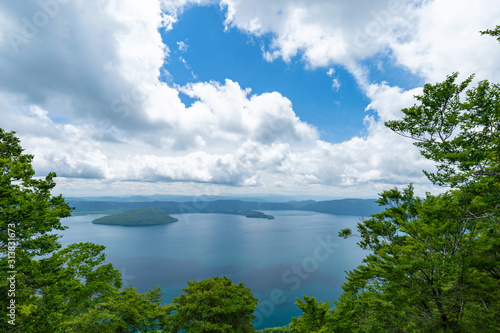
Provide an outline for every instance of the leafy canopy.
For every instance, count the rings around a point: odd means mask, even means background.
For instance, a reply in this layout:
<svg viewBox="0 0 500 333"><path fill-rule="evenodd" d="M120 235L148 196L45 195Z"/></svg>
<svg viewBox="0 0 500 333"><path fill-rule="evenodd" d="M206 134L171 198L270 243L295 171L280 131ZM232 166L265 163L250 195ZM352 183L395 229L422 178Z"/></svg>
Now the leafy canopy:
<svg viewBox="0 0 500 333"><path fill-rule="evenodd" d="M200 333L217 332L254 332L252 325L254 317L253 313L257 305L257 299L251 294L250 289L246 288L242 282L234 285L228 277L213 277L199 282L193 281L188 281L188 287L182 290L185 293L174 299L172 304L176 312L171 316L172 328L173 333L183 328L186 332Z"/></svg>
<svg viewBox="0 0 500 333"><path fill-rule="evenodd" d="M54 181L56 174L50 173L43 179L34 178L35 172L31 166L33 155L24 154L19 140L13 132L6 132L0 128L0 255L3 259L7 255L8 229L15 230L17 242L16 247L19 255L19 259L45 255L60 248L56 235L50 233L54 230L64 230L65 228L60 222L61 218L70 216L71 209L62 196L51 196L50 192L56 185Z"/></svg>
<svg viewBox="0 0 500 333"><path fill-rule="evenodd" d="M446 185L454 187L468 185L486 177L498 178L500 174L500 138L499 134L500 122L500 85L482 81L474 88L466 90L472 79L472 76L460 83L456 83L458 73L453 73L443 83L425 84L422 95L416 97L420 104L401 110L404 114L403 119L385 122L388 127L399 134L416 140L415 145L421 149L422 155L437 162L437 173L425 172L431 181L438 185ZM461 98L465 93L465 99Z"/></svg>
<svg viewBox="0 0 500 333"><path fill-rule="evenodd" d="M314 297L303 295L303 300L297 298L296 303L302 311L303 315L297 318L292 318L291 327L293 332L302 333L322 333L330 331L327 325L332 319L332 314L328 313L330 302L325 303L321 302L318 303Z"/></svg>
<svg viewBox="0 0 500 333"><path fill-rule="evenodd" d="M96 304L82 315L69 320L66 324L70 331L90 333L108 333L150 332L157 332L167 328L166 317L172 311L172 307L167 305L162 305L162 295L161 288L157 287L144 294L137 293L136 288L131 286L118 292Z"/></svg>

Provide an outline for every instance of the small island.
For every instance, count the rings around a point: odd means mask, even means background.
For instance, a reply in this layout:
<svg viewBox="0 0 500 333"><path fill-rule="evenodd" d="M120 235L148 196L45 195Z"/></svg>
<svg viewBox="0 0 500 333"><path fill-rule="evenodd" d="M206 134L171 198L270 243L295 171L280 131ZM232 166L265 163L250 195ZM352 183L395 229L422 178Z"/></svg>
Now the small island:
<svg viewBox="0 0 500 333"><path fill-rule="evenodd" d="M243 210L245 211L237 211L236 214L245 216L248 218L259 218L272 219L276 218L274 216L265 214L259 211L247 210Z"/></svg>
<svg viewBox="0 0 500 333"><path fill-rule="evenodd" d="M98 218L92 221L93 224L117 225L126 226L144 226L157 225L169 223L178 221L178 219L174 218L169 215L164 211L160 209L154 208L143 208L139 209L129 210L123 212Z"/></svg>

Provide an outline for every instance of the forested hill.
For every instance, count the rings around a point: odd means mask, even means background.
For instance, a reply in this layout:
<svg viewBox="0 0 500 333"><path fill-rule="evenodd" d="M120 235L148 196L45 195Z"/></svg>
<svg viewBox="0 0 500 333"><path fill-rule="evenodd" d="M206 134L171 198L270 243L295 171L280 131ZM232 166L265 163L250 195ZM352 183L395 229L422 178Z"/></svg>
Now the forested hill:
<svg viewBox="0 0 500 333"><path fill-rule="evenodd" d="M97 224L117 225L130 226L143 226L152 225L165 224L178 221L179 220L170 216L164 211L160 209L154 208L139 208L141 209L128 210L123 212L102 217L94 220L92 223Z"/></svg>
<svg viewBox="0 0 500 333"><path fill-rule="evenodd" d="M233 200L195 201L178 202L174 201L132 202L106 201L98 201L80 200L73 198L69 200L71 206L75 207L74 215L79 215L99 213L113 213L135 209L153 207L163 210L168 214L199 213L233 213L237 211L266 210L298 210L340 215L369 216L382 210L374 200L368 199L346 199L323 201L292 201L280 203Z"/></svg>

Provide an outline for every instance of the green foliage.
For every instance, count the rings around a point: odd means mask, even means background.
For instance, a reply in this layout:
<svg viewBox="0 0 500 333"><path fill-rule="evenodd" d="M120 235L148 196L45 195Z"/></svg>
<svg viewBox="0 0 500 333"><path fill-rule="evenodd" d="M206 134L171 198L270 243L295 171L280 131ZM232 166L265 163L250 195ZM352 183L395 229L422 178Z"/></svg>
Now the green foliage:
<svg viewBox="0 0 500 333"><path fill-rule="evenodd" d="M0 281L0 303L4 305L14 300L17 308L16 321L23 321L18 318L23 316L19 305L24 305L30 309L35 306L27 301L36 297L44 285L43 281L37 280L36 275L49 269L44 262L34 260L35 256L45 256L59 249L58 236L51 234L53 230L65 230L59 219L70 215L71 209L61 196L52 196L50 192L55 186L55 174L51 173L43 179L34 179L35 172L31 165L34 156L24 154L19 140L13 132L6 132L0 128L0 265L2 269L2 275ZM11 318L7 317L6 306L2 306L0 313L0 330L6 331L19 329L8 323ZM12 291L6 277L11 277L16 287ZM8 271L18 272L6 275Z"/></svg>
<svg viewBox="0 0 500 333"><path fill-rule="evenodd" d="M453 73L443 83L425 84L422 95L416 97L418 104L403 110L403 119L390 121L385 124L398 134L414 139L423 156L436 162L437 172L424 172L435 185L448 186L453 190L435 196L428 194L423 198L414 197L412 185L402 191L395 189L383 192L378 202L387 209L358 225L361 241L357 244L371 252L357 269L349 272L343 295L336 304L333 320L335 331L344 332L420 331L429 332L496 332L500 326L500 229L499 216L500 194L500 85L481 80L476 87L468 88L473 76L460 83L455 83L459 73ZM500 39L500 25L496 29L481 32ZM338 235L347 238L353 233L346 229Z"/></svg>
<svg viewBox="0 0 500 333"><path fill-rule="evenodd" d="M500 85L482 81L476 87L467 90L465 100L461 99L462 94L470 83L472 77L459 84L455 83L458 73L453 73L443 83L429 84L424 85L423 95L416 97L420 104L402 110L405 116L400 120L389 121L385 124L396 133L416 140L415 145L419 147L424 156L435 161L438 169L436 173L425 172L430 180L437 185L448 185L453 187L469 185L479 180L495 178L495 191L500 174L500 138L498 130L500 126Z"/></svg>
<svg viewBox="0 0 500 333"><path fill-rule="evenodd" d="M20 142L13 132L6 132L0 128L0 256L3 261L7 253L8 229L15 230L17 241L16 247L20 260L38 255L44 255L60 248L56 236L49 233L53 230L65 230L59 219L70 216L71 209L61 196L53 197L50 192L55 186L54 179L56 175L51 173L43 179L33 179L35 172L31 165L33 159L32 155L23 154Z"/></svg>
<svg viewBox="0 0 500 333"><path fill-rule="evenodd" d="M172 217L162 210L149 207L151 208L145 208L130 210L116 214L111 215L102 217L94 220L92 223L99 224L120 225L129 226L142 226L164 224L172 222L176 222L179 220Z"/></svg>
<svg viewBox="0 0 500 333"><path fill-rule="evenodd" d="M171 331L176 332L181 329L194 333L223 332L254 332L252 325L254 317L253 313L257 305L257 299L251 294L250 289L246 288L242 282L237 285L232 283L230 279L226 277L214 277L199 282L193 281L188 281L188 287L182 290L185 293L174 299L172 305L176 312L170 317L171 325Z"/></svg>
<svg viewBox="0 0 500 333"><path fill-rule="evenodd" d="M345 293L337 305L335 313L338 322L347 327L375 328L393 331L413 331L418 328L422 331L467 331L476 329L487 330L496 328L500 323L495 317L500 309L499 280L487 271L478 269L477 261L478 256L484 259L485 233L493 230L489 218L470 218L478 207L466 202L459 191L451 192L436 196L427 195L424 199L414 198L412 186L401 192L396 189L382 192L380 202L389 207L383 212L375 215L370 219L358 224L358 230L362 239L359 243L361 247L373 251L363 261L363 265L348 273L348 281L343 287ZM342 320L348 316L352 322Z"/></svg>
<svg viewBox="0 0 500 333"><path fill-rule="evenodd" d="M96 304L86 312L80 316L73 318L65 323L67 332L103 333L110 332L108 333L121 332L125 333L134 332L156 332L167 328L166 317L172 310L171 306L161 304L162 300L162 293L160 287L157 287L144 294L137 293L136 288L130 287L118 292Z"/></svg>
<svg viewBox="0 0 500 333"><path fill-rule="evenodd" d="M263 333L292 333L292 330L289 325L286 325L286 326L270 328L267 328L259 330L258 332Z"/></svg>
<svg viewBox="0 0 500 333"><path fill-rule="evenodd" d="M23 327L23 332L62 332L66 321L85 312L92 306L115 293L121 285L121 277L119 272L114 269L111 264L103 264L105 257L103 252L105 247L89 243L76 243L54 253L50 257L31 261L29 273L23 271L22 276L31 284L19 286L19 292L27 292L27 296L20 294L19 303L19 309L23 314L19 319L17 325Z"/></svg>
<svg viewBox="0 0 500 333"><path fill-rule="evenodd" d="M92 306L117 292L121 284L120 274L109 264L104 264L104 247L90 243L73 244L62 250L54 231L66 229L59 220L70 215L71 209L62 196L52 196L51 191L55 186L55 174L51 173L43 179L34 178L35 173L31 165L34 156L23 154L19 139L13 134L0 129L0 263L2 267L2 276L0 280L0 302L2 306L0 321L0 331L11 332L62 332L67 321L86 312ZM8 313L11 317L6 316L7 304L12 304L16 307Z"/></svg>
<svg viewBox="0 0 500 333"><path fill-rule="evenodd" d="M333 317L329 312L328 314L330 302L325 303L321 302L318 303L314 297L310 297L303 295L304 301L303 301L298 298L296 303L302 311L302 316L297 318L294 317L291 324L292 332L303 333L322 333L331 332L331 329L328 325L331 321Z"/></svg>
<svg viewBox="0 0 500 333"><path fill-rule="evenodd" d="M497 39L500 43L500 25L497 25L495 29L491 30L489 29L481 32L482 35L487 34L494 37L497 37Z"/></svg>

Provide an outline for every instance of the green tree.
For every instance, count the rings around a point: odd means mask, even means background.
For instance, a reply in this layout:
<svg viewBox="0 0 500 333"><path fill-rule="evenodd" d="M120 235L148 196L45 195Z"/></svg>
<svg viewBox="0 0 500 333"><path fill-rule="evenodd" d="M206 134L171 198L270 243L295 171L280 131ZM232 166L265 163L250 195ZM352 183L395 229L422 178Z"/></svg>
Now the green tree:
<svg viewBox="0 0 500 333"><path fill-rule="evenodd" d="M420 147L422 155L437 162L437 173L426 172L427 176L434 184L447 186L460 190L454 194L459 196L463 204L475 206L467 218L482 221L478 226L484 247L476 258L491 275L499 279L500 275L500 249L497 237L500 232L498 220L500 201L500 85L481 80L476 87L465 90L470 83L471 77L460 83L455 83L458 73L453 73L444 82L433 85L425 84L423 95L416 97L420 104L403 110L404 115L403 119L387 122L386 125L397 133L416 140L415 145Z"/></svg>
<svg viewBox="0 0 500 333"><path fill-rule="evenodd" d="M388 209L357 225L361 247L371 251L359 267L348 273L347 281L343 286L344 294L337 305L334 315L336 326L346 328L356 327L360 331L405 331L448 332L487 331L496 329L500 323L498 315L500 309L498 280L484 270L478 270L477 257L482 257L485 238L481 226L489 223L489 219L474 219L469 217L482 208L464 201L460 192L456 191L434 196L429 194L424 198L415 197L411 186L402 191L395 189L383 192L378 202ZM344 236L348 236L350 232L344 231Z"/></svg>
<svg viewBox="0 0 500 333"><path fill-rule="evenodd" d="M226 332L254 332L252 325L254 317L253 313L257 305L257 299L253 297L249 288L245 288L244 284L241 282L237 285L232 283L230 279L226 277L214 277L199 282L193 281L188 281L188 287L182 290L185 293L174 299L172 304L175 312L171 317L171 331L176 332L182 329L191 333Z"/></svg>
<svg viewBox="0 0 500 333"><path fill-rule="evenodd" d="M20 316L18 324L23 327L23 332L63 332L66 326L65 322L88 311L91 307L116 293L121 285L121 274L110 264L103 264L105 259L104 246L88 243L75 243L59 251L53 253L50 257L31 261L29 265L30 273L25 275L30 279L32 290L28 297L19 304Z"/></svg>
<svg viewBox="0 0 500 333"><path fill-rule="evenodd" d="M9 235L8 230L12 230L15 234L16 242L17 267L23 264L23 260L45 255L59 249L60 245L57 241L58 236L50 233L54 230L65 230L59 219L70 216L71 209L62 196L52 196L50 191L55 187L55 173L51 173L43 179L34 179L35 172L31 166L33 155L24 154L19 140L13 132L6 132L0 128L0 254L4 260L8 252L7 247Z"/></svg>
<svg viewBox="0 0 500 333"><path fill-rule="evenodd" d="M162 300L162 295L161 288L157 287L144 294L137 293L135 288L131 286L120 291L96 304L81 316L75 317L65 323L68 332L101 333L110 333L121 332L125 333L134 332L157 332L164 329L168 329L166 319L172 310L171 306L161 304Z"/></svg>
<svg viewBox="0 0 500 333"><path fill-rule="evenodd" d="M61 196L52 196L50 192L55 186L55 174L51 173L43 179L34 179L35 173L31 165L33 155L24 154L19 140L13 132L6 132L0 128L0 264L2 268L2 275L0 281L0 300L3 305L13 302L17 310L8 317L6 311L6 306L2 306L0 322L0 329L7 331L20 331L19 326L20 306L27 304L27 300L39 292L40 284L34 277L37 273L38 267L34 267L33 257L47 255L60 248L56 235L50 234L54 230L63 230L64 226L60 223L60 219L70 215L71 209ZM47 267L41 262L37 262L42 270Z"/></svg>
<svg viewBox="0 0 500 333"><path fill-rule="evenodd" d="M482 81L476 89L467 90L467 101L461 101L460 97L472 80L472 76L460 83L455 83L458 73L454 73L441 83L424 85L423 95L414 97L421 103L402 110L404 114L403 119L386 122L386 126L401 135L416 140L415 145L421 149L422 155L436 162L438 171L434 173L425 172L429 179L438 185L449 185L454 187L468 184L479 176L498 174L498 140L496 127L500 114L494 109L499 100L499 85L491 85L486 81Z"/></svg>
<svg viewBox="0 0 500 333"><path fill-rule="evenodd" d="M319 304L315 298L304 295L303 300L297 299L296 303L302 311L302 316L292 319L291 327L293 332L304 333L322 333L331 332L331 328L327 327L333 316L329 312L328 314L330 302L325 303L320 301Z"/></svg>
<svg viewBox="0 0 500 333"><path fill-rule="evenodd" d="M54 231L66 229L59 220L70 215L71 209L62 196L52 196L51 191L55 186L54 179L56 175L52 173L41 179L36 178L31 164L33 159L32 155L24 154L19 140L13 132L6 132L0 128L0 262L2 269L2 275L0 281L0 302L2 306L0 325L0 330L8 332L61 332L64 321L86 311L89 306L114 293L121 285L121 275L109 264L104 265L104 247L90 243L73 244L62 250ZM12 309L7 309L7 303Z"/></svg>

